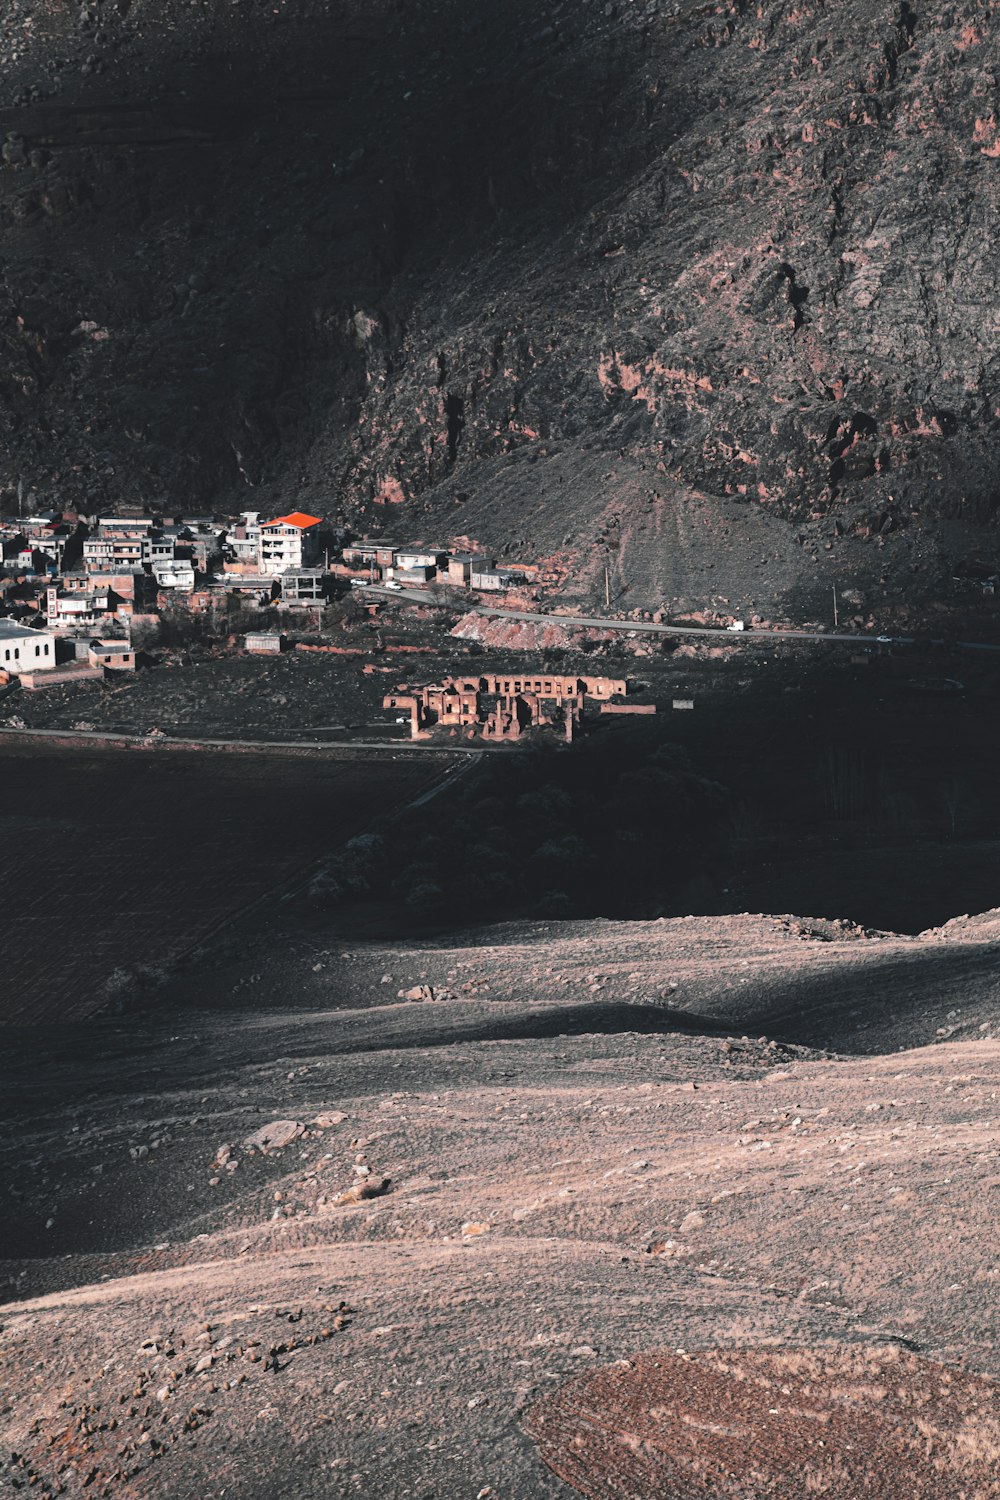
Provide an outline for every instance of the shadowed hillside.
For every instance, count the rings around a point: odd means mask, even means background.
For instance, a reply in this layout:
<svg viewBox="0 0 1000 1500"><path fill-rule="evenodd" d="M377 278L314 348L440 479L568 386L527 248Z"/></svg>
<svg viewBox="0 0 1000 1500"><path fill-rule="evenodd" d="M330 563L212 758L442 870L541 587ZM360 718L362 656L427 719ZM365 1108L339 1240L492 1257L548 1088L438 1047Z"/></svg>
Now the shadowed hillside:
<svg viewBox="0 0 1000 1500"><path fill-rule="evenodd" d="M819 608L830 576L879 602L928 599L949 558L992 547L998 363L996 239L1000 142L987 82L996 61L986 4L637 4L553 6L522 0L498 7L291 0L286 6L98 0L76 12L36 0L19 0L2 20L4 163L0 176L0 412L6 504L132 498L229 506L301 503L410 533L465 534L547 561L577 595L602 585L605 561L629 604L716 599L801 613Z"/></svg>

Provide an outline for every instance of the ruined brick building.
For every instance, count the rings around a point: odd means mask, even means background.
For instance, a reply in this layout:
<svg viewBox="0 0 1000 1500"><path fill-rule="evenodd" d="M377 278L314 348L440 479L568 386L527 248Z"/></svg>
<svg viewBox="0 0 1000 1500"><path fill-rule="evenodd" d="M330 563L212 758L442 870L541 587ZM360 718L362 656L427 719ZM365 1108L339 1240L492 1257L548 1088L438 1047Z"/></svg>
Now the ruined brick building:
<svg viewBox="0 0 1000 1500"><path fill-rule="evenodd" d="M581 726L588 702L599 705L599 711L654 713L653 705L623 703L628 688L625 680L588 676L541 674L489 674L481 676L447 677L441 683L411 686L403 684L384 697L383 707L408 713L412 738L421 738L438 729L449 729L495 741L514 741L529 729L545 727L560 731L570 743Z"/></svg>

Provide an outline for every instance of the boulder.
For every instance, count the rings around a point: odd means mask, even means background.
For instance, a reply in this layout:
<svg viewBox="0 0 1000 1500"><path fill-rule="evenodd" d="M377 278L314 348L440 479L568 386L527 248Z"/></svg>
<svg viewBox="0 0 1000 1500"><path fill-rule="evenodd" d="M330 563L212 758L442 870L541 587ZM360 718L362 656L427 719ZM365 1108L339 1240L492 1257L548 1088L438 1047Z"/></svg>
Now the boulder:
<svg viewBox="0 0 1000 1500"><path fill-rule="evenodd" d="M297 1121L284 1119L270 1122L245 1138L243 1144L246 1149L256 1149L266 1153L271 1150L277 1150L289 1145L304 1134L305 1126Z"/></svg>

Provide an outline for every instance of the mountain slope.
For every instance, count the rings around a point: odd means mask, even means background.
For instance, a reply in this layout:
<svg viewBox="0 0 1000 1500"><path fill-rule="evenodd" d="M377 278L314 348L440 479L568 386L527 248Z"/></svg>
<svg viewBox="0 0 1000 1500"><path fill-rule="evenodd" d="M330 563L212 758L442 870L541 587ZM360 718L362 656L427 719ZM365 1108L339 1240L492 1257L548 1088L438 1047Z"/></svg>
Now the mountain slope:
<svg viewBox="0 0 1000 1500"><path fill-rule="evenodd" d="M572 593L592 591L609 563L634 604L735 594L741 602L814 608L828 577L880 597L931 597L949 555L992 548L999 382L996 256L1000 148L992 80L998 63L985 0L913 9L906 3L549 6L522 0L497 8L294 0L282 6L97 0L76 18L39 0L21 0L4 16L6 161L0 176L2 482L10 505L82 498L265 507L298 501L396 531L467 535L547 561ZM711 573L728 539L746 563Z"/></svg>

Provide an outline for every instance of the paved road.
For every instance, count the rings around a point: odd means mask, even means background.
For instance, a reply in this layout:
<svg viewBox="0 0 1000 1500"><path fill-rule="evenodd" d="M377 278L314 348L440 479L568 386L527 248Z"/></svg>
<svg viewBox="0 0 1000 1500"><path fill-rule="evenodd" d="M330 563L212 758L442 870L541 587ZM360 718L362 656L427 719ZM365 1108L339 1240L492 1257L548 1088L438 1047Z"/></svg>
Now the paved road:
<svg viewBox="0 0 1000 1500"><path fill-rule="evenodd" d="M786 628L745 629L733 632L723 627L690 626L615 619L606 617L533 612L477 603L469 607L469 613L514 620L600 629L631 634L696 636L733 641L780 641L787 640L820 641L847 644L912 645L916 639L911 636L893 636ZM379 585L365 585L363 592L403 603L428 605L443 608L455 608L455 597L444 597L427 590L407 588L396 591ZM1000 644L958 641L952 643L956 649L1000 652Z"/></svg>
<svg viewBox="0 0 1000 1500"><path fill-rule="evenodd" d="M854 634L779 628L756 629L746 628L742 631L731 631L721 627L676 625L569 614L533 612L477 603L470 607L468 612L506 619L600 629L634 634L702 636L731 641L751 639L772 641L776 639L815 640L849 643L911 644L913 637L875 637L870 634ZM396 591L374 584L365 586L363 592L397 602L454 608L456 600L426 590L407 588Z"/></svg>

